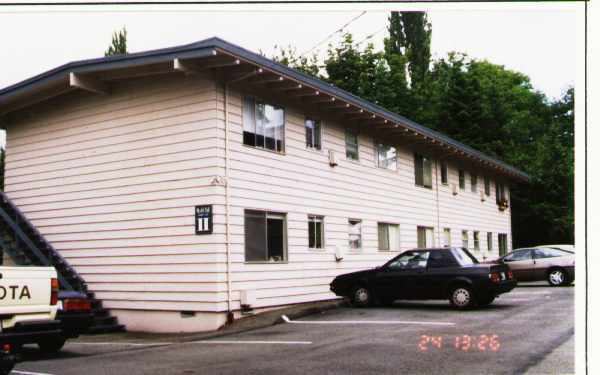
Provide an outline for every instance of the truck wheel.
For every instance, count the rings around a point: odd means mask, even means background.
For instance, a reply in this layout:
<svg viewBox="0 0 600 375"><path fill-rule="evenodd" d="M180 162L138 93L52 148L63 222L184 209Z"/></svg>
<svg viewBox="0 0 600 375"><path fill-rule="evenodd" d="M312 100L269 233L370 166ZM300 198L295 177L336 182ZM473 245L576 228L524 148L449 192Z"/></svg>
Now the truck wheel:
<svg viewBox="0 0 600 375"><path fill-rule="evenodd" d="M66 339L67 338L59 337L55 337L53 338L47 339L38 343L40 350L46 353L56 353L60 351L63 347L65 345Z"/></svg>
<svg viewBox="0 0 600 375"><path fill-rule="evenodd" d="M368 288L364 286L358 285L360 286L355 287L353 291L351 301L352 299L352 304L356 307L366 307L370 305L372 301L372 296Z"/></svg>
<svg viewBox="0 0 600 375"><path fill-rule="evenodd" d="M472 290L469 286L463 285L459 285L452 288L450 292L449 298L451 305L457 308L462 310L467 309L473 306L474 302L474 296Z"/></svg>

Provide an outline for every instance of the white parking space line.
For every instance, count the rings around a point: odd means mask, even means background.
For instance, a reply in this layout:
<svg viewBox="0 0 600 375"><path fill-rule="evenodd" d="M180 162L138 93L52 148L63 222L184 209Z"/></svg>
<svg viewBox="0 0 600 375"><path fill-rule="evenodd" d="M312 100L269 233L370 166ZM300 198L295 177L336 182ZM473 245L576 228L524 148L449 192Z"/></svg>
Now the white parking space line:
<svg viewBox="0 0 600 375"><path fill-rule="evenodd" d="M126 346L141 346L139 347L148 346L161 346L174 344L171 342L145 343L140 343L118 342L70 342L69 345L87 345L94 346L92 345L103 346L119 346L117 345Z"/></svg>
<svg viewBox="0 0 600 375"><path fill-rule="evenodd" d="M309 345L313 343L310 341L268 341L246 340L200 340L198 341L194 341L183 343L186 344L265 344L294 345Z"/></svg>
<svg viewBox="0 0 600 375"><path fill-rule="evenodd" d="M455 326L457 323L447 322L416 321L406 321L394 320L380 321L358 320L339 320L317 321L306 321L290 320L286 315L282 315L282 319L287 323L296 324L318 324L316 325L325 324L350 324L348 325L362 324L397 325L426 325L449 326Z"/></svg>
<svg viewBox="0 0 600 375"><path fill-rule="evenodd" d="M32 372L24 371L14 370L9 374L12 375L51 375L53 374L46 373Z"/></svg>
<svg viewBox="0 0 600 375"><path fill-rule="evenodd" d="M522 295L549 295L553 294L551 292L543 291L528 291L520 290L518 291L513 291L510 293L511 295L515 294Z"/></svg>

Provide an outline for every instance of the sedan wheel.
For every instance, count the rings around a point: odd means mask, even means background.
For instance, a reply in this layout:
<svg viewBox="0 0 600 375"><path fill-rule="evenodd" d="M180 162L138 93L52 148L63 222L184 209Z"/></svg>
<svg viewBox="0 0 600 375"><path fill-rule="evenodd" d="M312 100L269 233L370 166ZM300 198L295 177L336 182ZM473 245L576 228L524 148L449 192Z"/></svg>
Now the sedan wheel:
<svg viewBox="0 0 600 375"><path fill-rule="evenodd" d="M562 270L558 269L556 269L549 272L548 277L548 281L550 285L555 286L559 286L564 284L566 279L565 274Z"/></svg>
<svg viewBox="0 0 600 375"><path fill-rule="evenodd" d="M465 309L469 307L473 304L473 295L471 289L465 286L461 286L453 289L450 296L450 303L454 306L460 309Z"/></svg>
<svg viewBox="0 0 600 375"><path fill-rule="evenodd" d="M371 301L371 295L369 291L366 287L362 286L359 286L354 289L352 300L353 304L358 307L365 307L369 305Z"/></svg>

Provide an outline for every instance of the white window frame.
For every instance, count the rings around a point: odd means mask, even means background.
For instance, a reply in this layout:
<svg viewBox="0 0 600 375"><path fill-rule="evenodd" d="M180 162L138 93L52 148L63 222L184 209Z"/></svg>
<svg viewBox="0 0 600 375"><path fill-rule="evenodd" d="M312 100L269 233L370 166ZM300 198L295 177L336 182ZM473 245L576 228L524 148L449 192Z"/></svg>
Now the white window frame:
<svg viewBox="0 0 600 375"><path fill-rule="evenodd" d="M350 128L346 128L345 130L344 137L345 147L346 159L350 161L358 162L360 159L360 145L359 134L357 130ZM349 144L348 139L348 135L350 135L355 136L356 140L356 158L353 158L349 157L349 151L348 146Z"/></svg>
<svg viewBox="0 0 600 375"><path fill-rule="evenodd" d="M378 243L378 251L400 251L400 225L396 223L379 222L377 223ZM387 231L387 238L388 248L386 249L381 246L382 242L380 226L384 226L388 228ZM396 239L394 240L393 236L391 236L390 228L395 228L396 232Z"/></svg>
<svg viewBox="0 0 600 375"><path fill-rule="evenodd" d="M308 245L309 243L308 248L312 250L321 250L325 249L325 220L324 216L320 215L315 215L309 214L308 217L308 226L309 224L308 232L309 238ZM310 227L311 223L313 223L317 222L320 221L321 225L321 232L320 237L321 243L321 247L311 247L310 244Z"/></svg>
<svg viewBox="0 0 600 375"><path fill-rule="evenodd" d="M468 230L462 230L461 235L462 243L462 247L466 248L467 250L469 247L469 239ZM466 240L466 244L465 242Z"/></svg>
<svg viewBox="0 0 600 375"><path fill-rule="evenodd" d="M245 146L272 152L279 154L285 154L286 122L286 112L285 107L274 104L270 101L267 101L252 95L243 95L242 100L242 142ZM266 133L264 129L262 134L263 140L263 144L262 146L255 144L251 145L246 143L244 136L247 127L250 127L254 129L252 133L256 138L256 134L260 135L256 129L257 125L256 108L260 103L265 106L269 106L282 111L281 142L281 150L277 150L277 138L275 138L275 149L268 148L265 143ZM254 107L252 110L252 119L248 119L247 112L248 100L252 100ZM247 122L251 120L251 124Z"/></svg>
<svg viewBox="0 0 600 375"><path fill-rule="evenodd" d="M452 241L451 228L446 228L448 227L444 228L443 227L444 243L445 241L444 247L451 247L452 245Z"/></svg>
<svg viewBox="0 0 600 375"><path fill-rule="evenodd" d="M350 251L361 251L363 247L362 229L363 221L360 219L354 219L350 218L352 219L348 219L348 247ZM359 226L359 230L358 234L353 233L351 232L352 226L352 222L356 222ZM354 247L351 245L353 241L352 238L353 234L358 236L358 241L359 245L358 247Z"/></svg>
<svg viewBox="0 0 600 375"><path fill-rule="evenodd" d="M305 133L306 147L311 150L315 150L319 151L322 150L323 144L323 121L310 117L306 117L304 123ZM314 124L318 124L318 132L313 129L312 134L311 145L308 144L308 131L307 122L311 120ZM316 133L318 133L318 137L319 141L318 148L315 144Z"/></svg>
<svg viewBox="0 0 600 375"><path fill-rule="evenodd" d="M480 240L479 236L480 232L478 231L473 231L473 238L474 250L479 251L480 251Z"/></svg>
<svg viewBox="0 0 600 375"><path fill-rule="evenodd" d="M425 226L417 226L417 248L430 248L435 247L434 228L435 227ZM419 241L419 235L420 231L424 231L424 234L425 246L420 246ZM431 244L428 243L428 237L430 238L431 242Z"/></svg>
<svg viewBox="0 0 600 375"><path fill-rule="evenodd" d="M263 260L247 260L247 247L246 236L248 228L244 224L244 259L245 263L287 263L288 257L288 234L287 215L286 213L271 211L267 211L255 209L244 209L244 219L245 221L247 212L252 212L257 213L264 214L265 220L265 247L266 245L265 253L268 257L268 235L267 230L268 230L267 221L270 217L280 219L283 221L283 230L282 237L283 235L282 244L283 244L282 259L280 260L271 260L267 257Z"/></svg>
<svg viewBox="0 0 600 375"><path fill-rule="evenodd" d="M390 145L383 142L375 142L375 154L376 164L378 168L395 171L397 170L398 160L398 152L396 147ZM389 150L393 149L394 154L394 158L387 158L387 152L381 152L386 149ZM387 165L382 165L385 163L382 161L388 161L393 159L393 165L391 162Z"/></svg>

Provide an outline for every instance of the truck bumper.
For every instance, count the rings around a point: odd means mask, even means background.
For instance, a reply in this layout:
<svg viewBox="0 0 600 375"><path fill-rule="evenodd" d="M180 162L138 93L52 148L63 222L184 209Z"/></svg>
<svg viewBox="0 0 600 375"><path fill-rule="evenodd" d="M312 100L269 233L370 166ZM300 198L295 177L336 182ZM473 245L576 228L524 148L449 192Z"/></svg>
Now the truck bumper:
<svg viewBox="0 0 600 375"><path fill-rule="evenodd" d="M75 313L71 312L63 312L59 310L59 312L56 319L60 321L60 328L63 333L64 337L69 338L73 338L78 336L82 333L86 332L93 322L93 314L90 312L79 312Z"/></svg>
<svg viewBox="0 0 600 375"><path fill-rule="evenodd" d="M14 345L20 345L40 342L43 338L59 335L61 331L60 321L56 320L44 320L42 321L19 322L13 327L3 330L0 334L0 343L8 343Z"/></svg>

